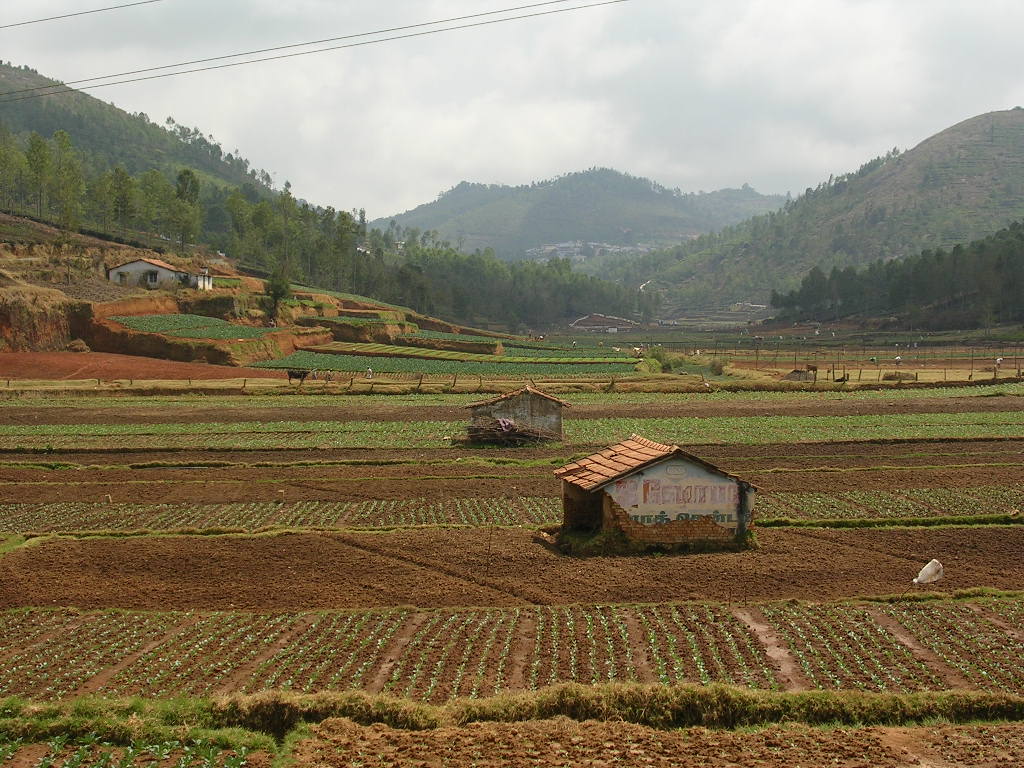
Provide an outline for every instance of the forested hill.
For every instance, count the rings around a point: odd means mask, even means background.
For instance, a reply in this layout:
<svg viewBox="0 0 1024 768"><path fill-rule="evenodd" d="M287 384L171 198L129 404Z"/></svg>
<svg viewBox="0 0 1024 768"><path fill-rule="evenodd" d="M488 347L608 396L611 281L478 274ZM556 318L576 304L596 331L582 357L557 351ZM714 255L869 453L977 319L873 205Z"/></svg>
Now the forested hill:
<svg viewBox="0 0 1024 768"><path fill-rule="evenodd" d="M816 267L803 279L799 288L784 294L773 293L772 304L790 318L829 321L854 316L864 319L884 317L893 325L893 318L909 327L935 330L976 327L1024 321L1024 223L1017 222L993 235L950 250L927 250L899 261L876 262L864 269L834 269L827 275Z"/></svg>
<svg viewBox="0 0 1024 768"><path fill-rule="evenodd" d="M786 204L782 211L765 215L672 249L631 261L589 265L587 270L637 286L652 277L670 284L669 301L679 307L719 306L737 300L767 301L772 290L794 289L813 266L827 273L833 268L898 258L983 237L1024 217L1024 109L1018 107L971 118L939 133L904 154L894 150L863 165L858 171L832 178Z"/></svg>
<svg viewBox="0 0 1024 768"><path fill-rule="evenodd" d="M33 132L48 138L61 129L73 137L75 145L87 161L101 171L119 165L133 176L155 168L174 175L182 166L191 167L215 182L232 187L248 183L267 188L271 180L268 173L250 167L250 163L235 150L225 152L213 137L205 136L198 128L191 128L168 121L166 127L155 123L144 113L132 114L82 92L14 100L18 94L0 99L0 126L14 134L24 137ZM16 67L0 61L0 94L59 84L27 67Z"/></svg>
<svg viewBox="0 0 1024 768"><path fill-rule="evenodd" d="M516 257L531 247L577 240L622 245L650 243L668 245L745 220L749 217L782 207L784 196L760 194L748 187L695 194L669 190L649 180L606 169L593 169L550 180L516 187L463 182L439 196L437 200L399 215L372 222L372 226L387 228L392 220L400 227L437 232L440 237L468 251L491 248L501 257Z"/></svg>

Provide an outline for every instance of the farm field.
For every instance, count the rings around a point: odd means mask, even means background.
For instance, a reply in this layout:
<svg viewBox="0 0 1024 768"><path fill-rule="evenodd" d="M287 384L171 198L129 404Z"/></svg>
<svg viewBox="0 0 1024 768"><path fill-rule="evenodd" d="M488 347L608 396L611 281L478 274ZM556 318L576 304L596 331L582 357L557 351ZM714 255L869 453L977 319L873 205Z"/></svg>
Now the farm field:
<svg viewBox="0 0 1024 768"><path fill-rule="evenodd" d="M213 701L210 697L364 695L377 704L350 705L360 725L321 708L309 730L287 744L299 765L330 764L362 753L366 765L414 765L442 749L453 766L500 758L515 764L629 760L658 764L721 764L755 755L766 764L913 765L981 756L998 766L1022 749L1020 724L921 726L926 717L903 714L886 727L770 727L750 732L657 729L638 723L518 716L508 723L466 721L469 704L509 695L543 696L550 685L692 687L791 696L806 693L939 697L953 689L1012 703L1024 694L1018 660L1024 650L1023 525L1024 387L1002 386L847 393L569 393L565 442L524 448L475 448L455 442L479 393L344 397L334 394L8 397L0 406L0 694L63 706L77 700ZM541 528L561 521L560 489L552 469L633 431L682 446L757 485L757 548L742 552L682 556L569 558L555 551ZM141 756L135 764L175 765L188 751L196 765L268 765L284 733L247 724L254 735L243 746L224 734L128 740L113 730L90 743L0 740L17 765L34 765L48 753L56 766L155 746L168 757ZM922 565L934 557L946 564L945 580L900 598ZM384 715L393 700L405 715Z"/></svg>
<svg viewBox="0 0 1024 768"><path fill-rule="evenodd" d="M5 670L0 675L0 695L51 701L79 695L169 697L281 690L305 694L356 689L435 704L538 689L562 683L723 684L768 691L938 692L952 688L1024 695L1024 675L1013 661L1024 648L1024 640L1011 623L1021 610L1016 598L981 598L897 603L679 603L417 609L408 607L369 610L266 613L42 609L8 610L4 615ZM10 650L12 639L20 638L21 648Z"/></svg>

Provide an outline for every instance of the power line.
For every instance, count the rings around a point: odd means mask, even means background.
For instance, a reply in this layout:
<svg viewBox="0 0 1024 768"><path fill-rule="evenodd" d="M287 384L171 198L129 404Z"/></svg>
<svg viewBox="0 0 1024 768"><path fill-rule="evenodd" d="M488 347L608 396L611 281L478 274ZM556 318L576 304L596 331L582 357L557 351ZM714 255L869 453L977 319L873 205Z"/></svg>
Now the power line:
<svg viewBox="0 0 1024 768"><path fill-rule="evenodd" d="M164 1L162 0L139 0L138 2L134 2L90 10L25 21L0 25L0 29L4 29L46 22L80 16L121 9L142 5L150 4Z"/></svg>
<svg viewBox="0 0 1024 768"><path fill-rule="evenodd" d="M445 32L492 25L512 21L545 16L628 2L631 0L602 0L602 1L569 8L562 8L482 21L430 30L345 44L312 50L259 58L246 61L228 63L173 72L88 85L77 89L64 87L65 84L50 86L41 86L40 88L65 88L45 93L35 93L8 99L0 99L1 104L53 95L60 95L110 86L140 82L208 71L232 68L250 64L294 58L313 54L358 47L399 40L426 36ZM19 93L18 90L0 96ZM283 46L277 50L295 46ZM500 10L490 13L501 13ZM361 36L376 33L365 33ZM544 6L549 3L539 3ZM231 56L217 58L231 58ZM444 22L432 22L435 24Z"/></svg>
<svg viewBox="0 0 1024 768"><path fill-rule="evenodd" d="M219 56L198 59L172 64L115 73L109 75L73 80L47 86L39 86L4 92L0 92L0 97L36 91L59 89L67 86L104 80L206 63L245 56L250 56L277 51L323 44L344 40L383 34L495 15L508 13L545 6L563 4L570 0L548 0L541 2L498 10L454 17L433 21L382 29L373 31L279 46Z"/></svg>

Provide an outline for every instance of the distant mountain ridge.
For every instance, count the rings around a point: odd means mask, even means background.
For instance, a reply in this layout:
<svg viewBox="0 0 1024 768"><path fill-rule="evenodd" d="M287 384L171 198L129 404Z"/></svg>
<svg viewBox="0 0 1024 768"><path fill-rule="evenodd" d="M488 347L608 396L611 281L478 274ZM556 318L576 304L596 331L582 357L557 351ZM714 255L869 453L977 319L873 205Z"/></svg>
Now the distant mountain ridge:
<svg viewBox="0 0 1024 768"><path fill-rule="evenodd" d="M634 259L587 264L588 271L635 286L652 279L669 284L666 306L677 309L718 307L734 301L766 302L772 290L793 289L813 266L825 271L918 254L924 249L944 248L981 238L1024 218L1024 109L1018 107L973 117L940 132L905 153L893 151L864 164L858 171L832 178L785 204L784 208L668 250Z"/></svg>
<svg viewBox="0 0 1024 768"><path fill-rule="evenodd" d="M393 220L399 227L436 231L440 237L467 250L491 248L501 257L517 257L530 248L567 241L602 242L617 245L647 244L671 245L783 206L786 197L778 195L761 195L749 187L686 195L648 180L602 167L532 184L512 186L463 182L439 196L436 201L422 205L410 211L371 222L371 226L386 229Z"/></svg>

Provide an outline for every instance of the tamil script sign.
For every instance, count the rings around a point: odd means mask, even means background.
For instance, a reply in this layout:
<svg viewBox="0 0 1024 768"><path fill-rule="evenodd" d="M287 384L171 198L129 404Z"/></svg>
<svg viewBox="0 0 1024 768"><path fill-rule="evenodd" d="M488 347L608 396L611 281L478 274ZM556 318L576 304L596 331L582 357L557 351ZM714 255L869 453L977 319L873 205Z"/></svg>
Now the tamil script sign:
<svg viewBox="0 0 1024 768"><path fill-rule="evenodd" d="M657 525L679 520L692 520L710 517L722 527L736 529L740 489L737 481L709 471L701 466L677 458L651 467L612 484L606 490L613 500L627 512L634 521L646 525Z"/></svg>

